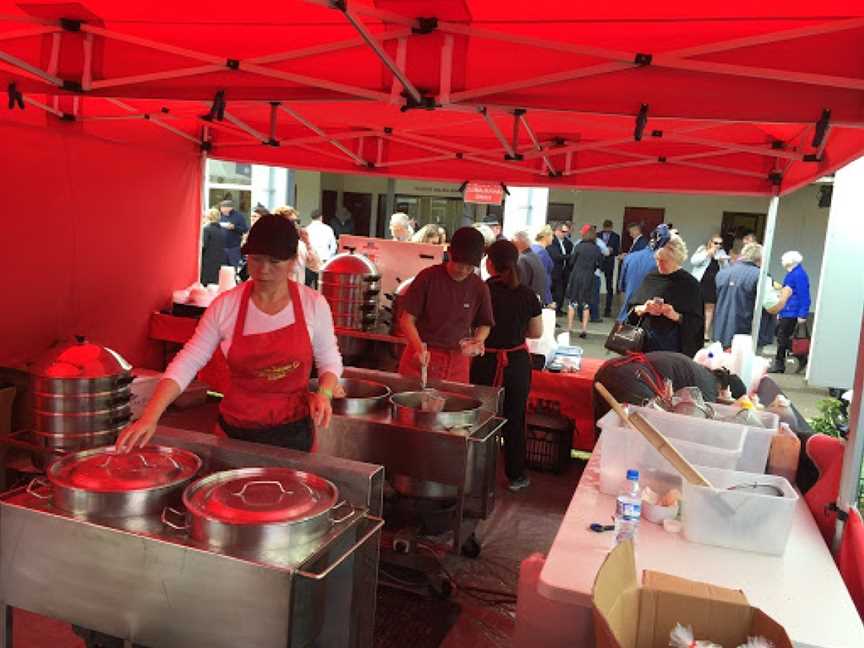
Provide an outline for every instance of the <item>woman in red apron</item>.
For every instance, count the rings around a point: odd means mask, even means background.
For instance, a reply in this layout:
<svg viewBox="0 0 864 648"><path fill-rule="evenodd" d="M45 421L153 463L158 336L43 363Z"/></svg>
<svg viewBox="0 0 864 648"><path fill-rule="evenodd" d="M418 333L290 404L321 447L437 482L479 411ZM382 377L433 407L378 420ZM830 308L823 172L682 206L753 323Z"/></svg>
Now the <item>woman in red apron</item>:
<svg viewBox="0 0 864 648"><path fill-rule="evenodd" d="M495 322L486 341L485 354L474 359L469 376L473 384L504 387L503 415L507 420L503 429L505 457L505 468L510 490L517 491L531 484L524 473L526 446L526 417L532 370L530 357L525 340L540 337L543 328L541 303L533 289L519 283L517 263L519 256L517 248L507 240L494 242L487 252L487 269L491 277L487 282L491 296Z"/></svg>
<svg viewBox="0 0 864 648"><path fill-rule="evenodd" d="M456 231L450 244L448 262L424 269L415 277L403 299L404 311L400 320L400 328L408 341L398 370L404 376L419 377L421 364L427 364L429 379L468 383L471 358L463 353L460 341L470 337L472 348L481 348L494 322L488 288L476 273L484 253L485 244L482 234L474 228L464 227Z"/></svg>
<svg viewBox="0 0 864 648"><path fill-rule="evenodd" d="M231 383L220 406L219 429L232 438L308 451L314 448L315 426L328 426L332 413L330 401L342 370L331 314L326 302L319 294L290 280L297 254L298 234L295 224L277 215L265 215L255 223L243 248L252 280L222 295L208 308L193 336L168 368L140 419L121 432L117 445L122 451L146 444L155 432L158 419L220 346L226 354ZM308 386L314 360L318 368L320 386L317 393L309 393Z"/></svg>

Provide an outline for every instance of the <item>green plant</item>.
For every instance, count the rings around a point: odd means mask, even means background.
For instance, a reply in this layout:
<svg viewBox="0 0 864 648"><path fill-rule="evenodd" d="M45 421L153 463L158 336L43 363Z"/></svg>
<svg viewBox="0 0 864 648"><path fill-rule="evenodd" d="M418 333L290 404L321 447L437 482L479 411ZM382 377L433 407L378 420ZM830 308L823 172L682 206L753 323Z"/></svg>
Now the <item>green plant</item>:
<svg viewBox="0 0 864 648"><path fill-rule="evenodd" d="M840 437L839 426L847 422L842 410L842 402L837 399L831 398L818 401L816 405L819 411L820 415L809 420L808 422L813 431L835 437Z"/></svg>

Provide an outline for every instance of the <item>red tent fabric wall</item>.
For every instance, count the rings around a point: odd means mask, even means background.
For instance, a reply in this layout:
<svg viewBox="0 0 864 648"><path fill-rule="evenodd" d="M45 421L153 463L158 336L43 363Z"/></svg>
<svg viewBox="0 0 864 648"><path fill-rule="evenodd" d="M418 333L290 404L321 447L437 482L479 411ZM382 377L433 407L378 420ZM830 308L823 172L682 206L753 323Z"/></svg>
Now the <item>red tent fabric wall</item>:
<svg viewBox="0 0 864 648"><path fill-rule="evenodd" d="M175 148L130 147L79 135L74 130L0 125L3 154L0 158L0 177L4 177L2 252L3 265L0 363L16 362L41 351L58 338L81 333L120 352L134 365L156 367L161 364L161 348L147 340L148 313L166 305L172 290L196 280L200 212L201 162L196 152Z"/></svg>

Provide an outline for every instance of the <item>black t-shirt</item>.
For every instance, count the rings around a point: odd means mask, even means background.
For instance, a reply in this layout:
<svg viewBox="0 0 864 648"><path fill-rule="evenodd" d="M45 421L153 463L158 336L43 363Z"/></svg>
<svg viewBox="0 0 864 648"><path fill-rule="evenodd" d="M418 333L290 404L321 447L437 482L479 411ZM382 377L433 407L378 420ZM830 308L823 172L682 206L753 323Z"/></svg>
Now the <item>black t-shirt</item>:
<svg viewBox="0 0 864 648"><path fill-rule="evenodd" d="M494 277L486 281L490 292L495 323L486 342L486 347L497 349L506 349L515 347L525 342L528 325L531 318L541 315L542 307L537 296L531 288L521 284L516 288L510 288Z"/></svg>

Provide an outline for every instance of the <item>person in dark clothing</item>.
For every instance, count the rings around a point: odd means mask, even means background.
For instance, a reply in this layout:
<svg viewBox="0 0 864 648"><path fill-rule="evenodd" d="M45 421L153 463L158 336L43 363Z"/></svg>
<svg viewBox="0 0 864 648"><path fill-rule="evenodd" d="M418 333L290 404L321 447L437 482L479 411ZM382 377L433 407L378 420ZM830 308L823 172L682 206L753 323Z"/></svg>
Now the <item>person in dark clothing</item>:
<svg viewBox="0 0 864 648"><path fill-rule="evenodd" d="M655 231L653 244L658 270L647 275L629 303L630 312L629 319L632 324L641 324L646 334L643 351L677 351L691 357L704 345L704 306L699 282L681 266L687 257L686 243L676 234L661 224Z"/></svg>
<svg viewBox="0 0 864 648"><path fill-rule="evenodd" d="M219 209L211 208L207 214L207 223L202 232L202 251L201 274L200 282L205 285L218 283L220 266L228 264L225 248L226 231L220 225L220 219L221 215Z"/></svg>
<svg viewBox="0 0 864 648"><path fill-rule="evenodd" d="M595 272L599 268L603 258L603 254L595 242L596 233L592 225L585 224L581 230L582 240L574 248L570 258L572 267L566 291L566 298L568 302L568 330L572 331L575 317L579 312L581 324L580 338L585 338L587 334L587 327L590 314L590 304L593 298L594 290Z"/></svg>
<svg viewBox="0 0 864 648"><path fill-rule="evenodd" d="M519 231L513 237L513 243L519 252L518 265L520 283L529 287L534 291L540 301L545 305L547 295L551 296L548 286L548 279L546 271L540 259L532 249L530 237L526 231Z"/></svg>
<svg viewBox="0 0 864 648"><path fill-rule="evenodd" d="M607 219L603 223L603 228L599 233L598 238L603 241L609 250L608 256L604 257L601 263L601 270L605 278L605 283L606 295L605 302L604 317L611 317L611 311L615 285L614 280L614 272L616 260L620 253L620 236L612 230L613 222Z"/></svg>
<svg viewBox="0 0 864 648"><path fill-rule="evenodd" d="M327 223L332 229L337 240L343 234L354 235L354 227L352 215L344 206L338 208L334 217Z"/></svg>
<svg viewBox="0 0 864 648"><path fill-rule="evenodd" d="M649 241L642 233L642 228L640 224L636 223L632 223L628 225L628 232L632 239L631 247L628 251L628 253L636 252L646 247Z"/></svg>
<svg viewBox="0 0 864 648"><path fill-rule="evenodd" d="M533 290L520 284L517 264L519 255L515 246L507 241L497 241L487 249L486 267L491 277L487 282L490 292L495 322L487 339L484 354L475 358L471 366L470 379L472 384L504 386L503 416L507 419L503 430L505 457L505 469L511 491L517 491L528 486L530 482L524 473L526 446L526 413L531 381L532 366L525 339L540 337L543 329L541 304Z"/></svg>
<svg viewBox="0 0 864 648"><path fill-rule="evenodd" d="M221 220L220 225L226 232L225 247L228 263L236 268L239 267L241 259L241 247L244 233L248 231L249 227L248 223L244 215L234 209L233 200L227 199L220 203Z"/></svg>
<svg viewBox="0 0 864 648"><path fill-rule="evenodd" d="M721 390L730 389L733 399L746 394L746 388L739 377L724 370L712 371L679 352L655 351L644 354L634 354L621 358L614 358L604 363L595 375L594 381L601 383L619 402L640 405L657 395L649 383L655 383L662 387L667 379L671 380L674 390L690 387L698 387L706 402L716 402ZM609 404L594 390L594 411L595 421L603 417L610 409Z"/></svg>
<svg viewBox="0 0 864 648"><path fill-rule="evenodd" d="M562 223L557 223L554 228L554 238L546 249L553 262L551 277L551 290L552 298L556 305L557 314L564 314L566 302L565 294L570 272L570 258L574 246L572 242L566 235L566 226Z"/></svg>

